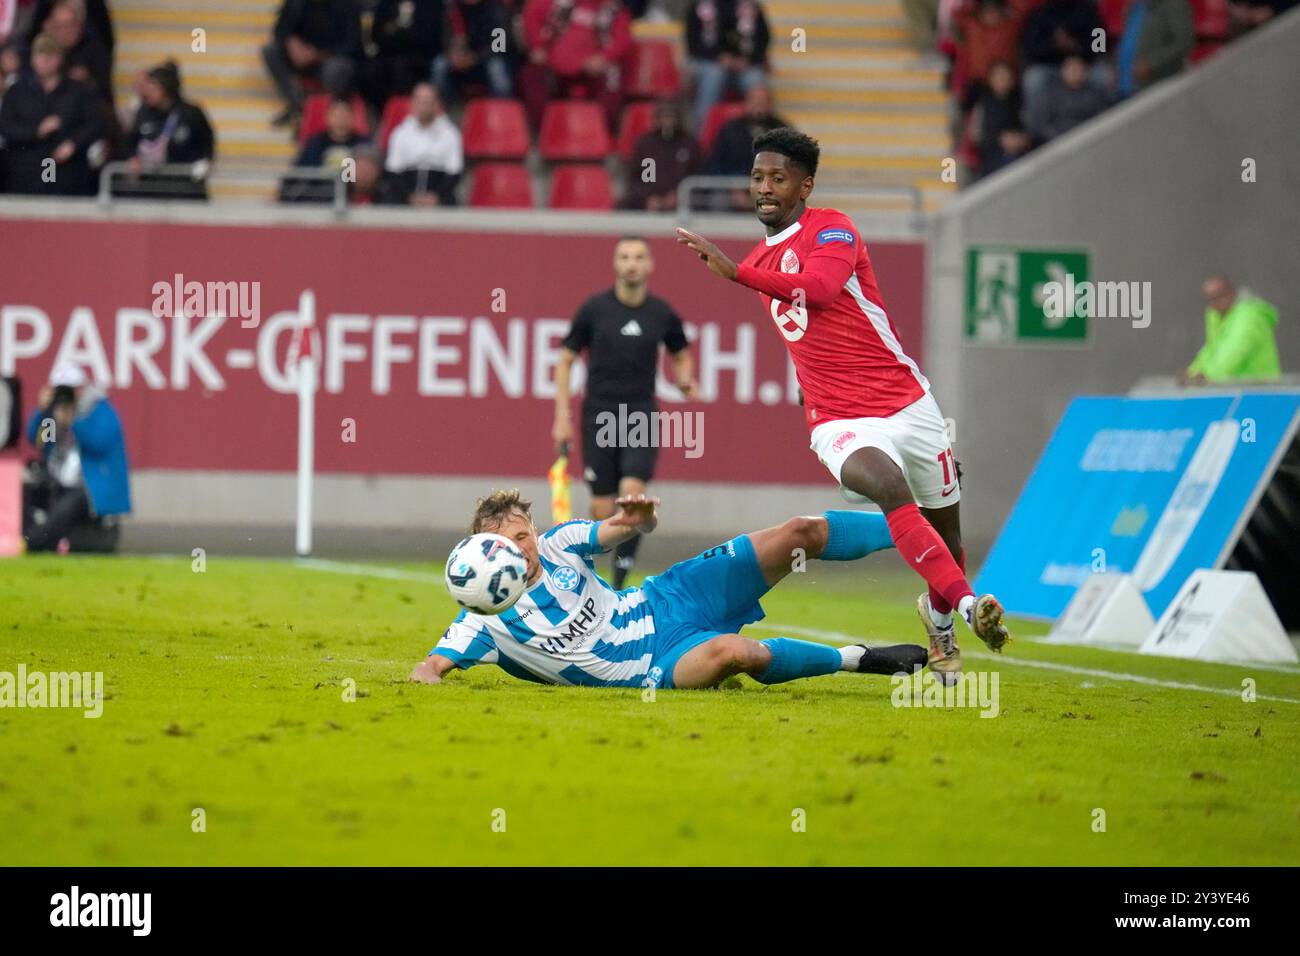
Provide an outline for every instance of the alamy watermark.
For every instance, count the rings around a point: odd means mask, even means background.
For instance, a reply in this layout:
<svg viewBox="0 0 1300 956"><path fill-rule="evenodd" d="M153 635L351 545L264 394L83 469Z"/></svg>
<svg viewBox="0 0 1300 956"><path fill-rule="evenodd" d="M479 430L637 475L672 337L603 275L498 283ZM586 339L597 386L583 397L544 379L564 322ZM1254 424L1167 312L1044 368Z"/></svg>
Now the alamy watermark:
<svg viewBox="0 0 1300 956"><path fill-rule="evenodd" d="M28 672L25 664L20 664L16 672L0 671L0 708L64 708L83 709L85 718L97 720L103 713L103 672Z"/></svg>
<svg viewBox="0 0 1300 956"><path fill-rule="evenodd" d="M1063 282L1055 280L1044 283L1042 287L1044 316L1056 319L1079 317L1130 319L1133 328L1145 329L1151 324L1151 282L1113 281L1094 282L1087 280L1076 283L1073 274L1067 273Z"/></svg>
<svg viewBox="0 0 1300 956"><path fill-rule="evenodd" d="M175 273L171 283L161 281L154 283L151 289L155 297L150 308L155 318L174 318L178 313L199 319L214 316L240 319L242 328L258 328L261 317L260 281L186 281L182 273Z"/></svg>
<svg viewBox="0 0 1300 956"><path fill-rule="evenodd" d="M931 670L918 670L911 674L897 674L892 677L891 704L897 708L979 708L981 718L994 718L1000 712L998 672L966 672L953 678L952 683L946 683L945 679Z"/></svg>
<svg viewBox="0 0 1300 956"><path fill-rule="evenodd" d="M602 411L596 415L596 445L602 448L683 448L685 458L700 458L703 453L704 427L703 412L663 411L648 412L639 410L629 411L627 404L619 403L616 413L612 411Z"/></svg>

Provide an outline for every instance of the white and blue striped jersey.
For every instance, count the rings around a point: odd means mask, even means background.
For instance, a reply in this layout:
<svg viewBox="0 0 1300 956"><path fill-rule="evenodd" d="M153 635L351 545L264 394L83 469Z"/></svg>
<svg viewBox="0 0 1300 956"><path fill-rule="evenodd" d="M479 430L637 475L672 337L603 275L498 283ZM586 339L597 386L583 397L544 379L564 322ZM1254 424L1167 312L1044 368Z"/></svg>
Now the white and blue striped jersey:
<svg viewBox="0 0 1300 956"><path fill-rule="evenodd" d="M497 616L461 611L431 652L449 658L461 668L493 662L516 677L545 683L567 685L640 686L651 666L656 644L654 621L644 591L636 587L617 592L596 574L591 556L606 551L597 541L598 522L572 519L539 536L538 550L542 573L511 609Z"/></svg>

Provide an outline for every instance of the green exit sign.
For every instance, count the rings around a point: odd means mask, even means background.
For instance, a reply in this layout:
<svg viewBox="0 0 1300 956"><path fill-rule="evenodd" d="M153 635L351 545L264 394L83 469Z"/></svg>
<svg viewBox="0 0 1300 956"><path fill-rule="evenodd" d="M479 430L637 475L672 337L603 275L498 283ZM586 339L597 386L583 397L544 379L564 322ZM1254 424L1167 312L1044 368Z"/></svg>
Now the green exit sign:
<svg viewBox="0 0 1300 956"><path fill-rule="evenodd" d="M1023 342L1079 342L1088 339L1088 320L1083 310L1051 308L1052 300L1059 304L1062 290L1071 292L1089 279L1089 257L1087 252L1076 250L1027 250L1003 247L972 247L967 252L965 327L966 338L977 343L1001 344Z"/></svg>

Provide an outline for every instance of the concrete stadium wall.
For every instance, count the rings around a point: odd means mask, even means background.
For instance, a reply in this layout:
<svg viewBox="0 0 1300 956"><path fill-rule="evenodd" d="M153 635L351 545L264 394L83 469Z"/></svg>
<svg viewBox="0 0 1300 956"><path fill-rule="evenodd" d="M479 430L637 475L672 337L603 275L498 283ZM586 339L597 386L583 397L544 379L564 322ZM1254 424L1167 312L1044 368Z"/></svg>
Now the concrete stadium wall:
<svg viewBox="0 0 1300 956"><path fill-rule="evenodd" d="M1245 38L1198 68L1131 100L968 191L931 219L927 284L926 369L945 414L956 421L956 452L965 470L963 521L969 541L984 545L996 535L1070 398L1080 394L1125 393L1144 374L1173 373L1187 364L1203 342L1202 278L1223 271L1275 304L1280 312L1278 335L1284 372L1300 369L1300 161L1300 125L1295 118L1300 95L1300 9ZM1086 345L974 345L964 337L966 254L971 245L1090 250L1092 281L1150 281L1152 309L1150 327L1134 328L1129 320L1093 318ZM1253 158L1258 181L1242 182L1242 163Z"/></svg>

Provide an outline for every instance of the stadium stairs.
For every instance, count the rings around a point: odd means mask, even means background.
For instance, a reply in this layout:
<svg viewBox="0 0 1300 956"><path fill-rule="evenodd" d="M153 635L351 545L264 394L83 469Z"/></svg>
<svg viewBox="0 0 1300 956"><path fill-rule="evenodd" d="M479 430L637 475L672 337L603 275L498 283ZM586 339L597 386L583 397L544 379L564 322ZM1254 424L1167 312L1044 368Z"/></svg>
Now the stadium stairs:
<svg viewBox="0 0 1300 956"><path fill-rule="evenodd" d="M939 181L940 162L949 152L942 70L925 64L908 42L905 19L897 0L770 0L766 3L772 31L773 88L778 110L801 128L820 138L825 150L823 181L847 184L884 183L914 186L921 190L927 209L939 207L952 187ZM132 80L138 71L173 57L181 67L186 96L205 107L217 132L219 162L211 185L214 199L270 199L278 176L296 153L291 133L269 126L280 105L260 58L260 49L271 33L278 0L114 0L113 11L118 37L114 82L120 105L133 103ZM669 39L681 45L680 22L637 22L638 39ZM193 30L206 30L206 51L192 51ZM806 53L792 49L795 28L806 30Z"/></svg>

